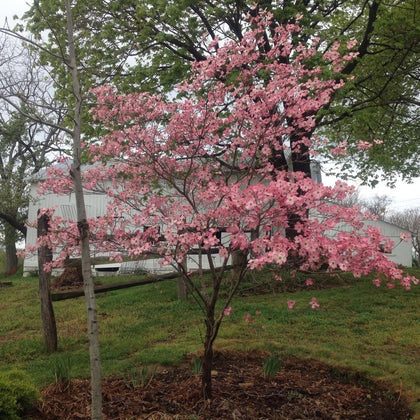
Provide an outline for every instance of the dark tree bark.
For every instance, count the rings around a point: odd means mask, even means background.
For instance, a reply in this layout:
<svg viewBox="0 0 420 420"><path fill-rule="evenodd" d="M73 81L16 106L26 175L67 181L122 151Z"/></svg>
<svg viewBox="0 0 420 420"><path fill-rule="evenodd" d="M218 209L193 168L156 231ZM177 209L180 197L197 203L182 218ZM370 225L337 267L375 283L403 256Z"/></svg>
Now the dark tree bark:
<svg viewBox="0 0 420 420"><path fill-rule="evenodd" d="M215 332L214 306L213 308L211 304L207 309L206 318L206 334L204 342L204 349L201 378L202 388L202 393L204 400L212 400L212 380L211 371L212 373L214 355L213 344L215 337L214 330Z"/></svg>
<svg viewBox="0 0 420 420"><path fill-rule="evenodd" d="M39 289L41 308L41 314L43 334L43 339L45 348L48 354L57 350L57 331L55 317L51 298L50 285L51 274L44 269L44 264L52 261L52 250L46 246L42 246L38 248L39 285ZM47 234L49 227L49 217L45 214L38 217L37 232L38 237L44 236Z"/></svg>
<svg viewBox="0 0 420 420"><path fill-rule="evenodd" d="M16 246L16 234L15 230L12 226L7 223L4 224L5 244L5 250L6 254L5 265L5 276L7 277L12 275L16 273L18 269L18 260Z"/></svg>
<svg viewBox="0 0 420 420"><path fill-rule="evenodd" d="M18 221L16 217L13 217L9 214L0 212L0 219L2 219L9 224L19 231L26 237L27 229L24 223Z"/></svg>
<svg viewBox="0 0 420 420"><path fill-rule="evenodd" d="M178 299L181 300L186 300L188 294L187 285L184 277L184 273L188 272L187 267L187 258L186 256L183 262L182 262L178 268L179 277L178 280Z"/></svg>
<svg viewBox="0 0 420 420"><path fill-rule="evenodd" d="M236 281L242 274L248 263L248 251L244 251L237 249L239 250L234 250L231 255L232 259L233 273L233 280Z"/></svg>

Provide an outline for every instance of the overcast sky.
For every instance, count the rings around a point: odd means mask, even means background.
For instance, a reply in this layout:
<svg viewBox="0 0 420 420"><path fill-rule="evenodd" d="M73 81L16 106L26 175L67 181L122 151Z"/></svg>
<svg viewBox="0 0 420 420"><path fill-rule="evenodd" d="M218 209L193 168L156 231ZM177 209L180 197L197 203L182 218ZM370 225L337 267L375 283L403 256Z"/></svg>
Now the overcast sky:
<svg viewBox="0 0 420 420"><path fill-rule="evenodd" d="M381 183L373 189L366 187L358 187L360 192L361 197L366 198L372 197L375 195L387 195L393 200L392 209L399 209L420 207L420 178L417 178L410 184L400 181L397 182L395 188L389 189L391 188L386 187L385 183ZM32 4L31 0L0 0L0 23L3 27L6 17L10 28L11 28L17 23L12 20L14 14L20 16L29 9L28 4ZM335 178L326 176L323 172L323 180L325 184L330 185L334 184ZM358 186L355 182L354 185Z"/></svg>
<svg viewBox="0 0 420 420"><path fill-rule="evenodd" d="M24 12L28 10L29 8L28 4L32 4L31 0L0 0L0 22L1 26L4 26L6 16L10 27L14 27L13 16L16 15L21 16Z"/></svg>

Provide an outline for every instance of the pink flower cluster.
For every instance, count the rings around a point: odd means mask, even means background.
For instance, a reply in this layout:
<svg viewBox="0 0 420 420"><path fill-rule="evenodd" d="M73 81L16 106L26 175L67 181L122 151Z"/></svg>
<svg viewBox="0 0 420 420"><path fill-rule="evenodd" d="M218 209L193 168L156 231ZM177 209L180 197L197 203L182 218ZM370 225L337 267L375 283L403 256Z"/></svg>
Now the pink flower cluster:
<svg viewBox="0 0 420 420"><path fill-rule="evenodd" d="M253 319L252 320L252 315L249 313L248 312L244 318L244 321L247 323L252 324L256 321ZM263 312L257 310L256 312L255 310L255 316L259 317L258 316Z"/></svg>
<svg viewBox="0 0 420 420"><path fill-rule="evenodd" d="M229 308L225 308L223 312L224 316L229 316L232 312L233 311L232 307L227 307Z"/></svg>
<svg viewBox="0 0 420 420"><path fill-rule="evenodd" d="M318 303L316 298L314 296L309 303L311 305L312 309L315 309L320 307L319 303Z"/></svg>
<svg viewBox="0 0 420 420"><path fill-rule="evenodd" d="M287 305L289 309L293 309L296 303L296 301L294 300L288 300L287 303Z"/></svg>

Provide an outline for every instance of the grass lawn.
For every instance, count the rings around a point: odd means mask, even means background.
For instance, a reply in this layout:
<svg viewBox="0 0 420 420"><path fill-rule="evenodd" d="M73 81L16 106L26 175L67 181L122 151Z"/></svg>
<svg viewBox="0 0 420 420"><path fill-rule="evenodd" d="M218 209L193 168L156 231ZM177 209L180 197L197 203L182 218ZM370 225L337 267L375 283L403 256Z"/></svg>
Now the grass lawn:
<svg viewBox="0 0 420 420"><path fill-rule="evenodd" d="M229 348L241 350L264 349L283 357L291 355L322 360L338 368L348 368L368 378L387 381L393 390L401 391L420 417L420 359L419 286L408 292L399 287L392 290L374 287L369 278L352 280L344 274L340 277L345 280L340 287L328 287L315 290L307 287L297 292L274 292L268 279L272 274L261 272L256 280L260 289L265 288L269 293L251 293L255 283L250 281L243 286L244 293L235 298L231 305L233 309L231 315L225 318L215 348ZM179 302L176 296L176 279L164 282L114 291L97 295L98 314L101 339L101 359L104 376L121 376L128 373L134 365L174 365L184 362L186 354L200 350L204 332L203 317L194 301ZM84 297L54 302L59 338L59 351L49 356L43 352L39 303L37 291L38 281L36 277L25 278L16 275L10 279L14 284L0 288L0 370L16 367L26 370L39 385L54 381L56 377L89 377L89 361ZM321 282L328 284L329 280L318 274L314 279L314 288ZM309 302L315 296L320 304L318 309L311 309ZM287 308L287 300L295 300L296 304L293 310ZM244 317L249 313L254 323L245 322ZM411 273L420 278L420 269L412 269ZM123 277L115 277L105 281L121 281ZM304 284L304 276L296 279ZM284 278L287 285L287 272Z"/></svg>

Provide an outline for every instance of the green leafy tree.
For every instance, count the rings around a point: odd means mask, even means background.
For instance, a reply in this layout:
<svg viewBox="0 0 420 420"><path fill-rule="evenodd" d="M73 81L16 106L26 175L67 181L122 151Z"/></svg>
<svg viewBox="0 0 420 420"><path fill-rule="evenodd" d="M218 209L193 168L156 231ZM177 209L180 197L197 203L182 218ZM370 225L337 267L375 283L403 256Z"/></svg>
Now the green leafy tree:
<svg viewBox="0 0 420 420"><path fill-rule="evenodd" d="M365 180L370 179L374 185L380 172L385 179L392 184L394 174L399 173L405 180L419 175L419 145L418 140L420 119L418 93L419 70L418 61L420 31L416 14L416 5L414 1L377 2L376 20L372 20L372 29L370 39L356 63L356 67L346 72L354 76L352 82L339 92L335 102L319 116L319 122L323 127L322 132L333 141L347 140L349 148L349 155L339 160L346 172ZM367 142L372 146L367 150L360 146L360 140ZM352 35L357 40L361 39L362 27ZM359 43L359 50L364 45Z"/></svg>
<svg viewBox="0 0 420 420"><path fill-rule="evenodd" d="M324 53L334 51L337 41L344 45L353 39L358 42L354 48L359 57L341 69L343 76L352 76L352 82L327 103L318 115L319 134L327 135L330 143L340 144L343 140L347 142L348 157L334 157L341 169L366 181L376 182L376 170L381 169L384 176L390 181L397 172L408 178L419 175L418 116L418 69L417 62L419 31L416 19L415 0L399 1L364 0L332 1L262 0L258 1L234 0L215 2L208 0L120 0L106 1L74 1L75 30L81 66L85 72L81 81L84 92L90 87L106 83L114 84L122 91L140 90L170 92L175 83L187 77L191 61L202 61L210 52L206 46L211 40L241 39L245 30L249 27L248 14L254 15L260 10L267 9L275 15L271 31L279 24L294 23L299 15L302 30L293 34L296 49L300 43L308 45L320 37L320 42L314 46L320 54L310 59L314 68L321 63L319 59ZM56 40L63 36L63 4L57 0L38 0L26 15L27 27L39 37L47 29L49 36L49 44L59 52ZM66 95L69 79L59 61L55 62L49 61L62 88L60 95ZM296 169L309 172L309 154L305 150L290 157ZM371 147L368 153L360 153L359 140L367 141ZM276 156L275 164L286 165L285 156ZM270 40L271 35L269 29L265 37ZM48 25L42 17L48 15ZM271 48L269 41L265 48Z"/></svg>

